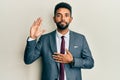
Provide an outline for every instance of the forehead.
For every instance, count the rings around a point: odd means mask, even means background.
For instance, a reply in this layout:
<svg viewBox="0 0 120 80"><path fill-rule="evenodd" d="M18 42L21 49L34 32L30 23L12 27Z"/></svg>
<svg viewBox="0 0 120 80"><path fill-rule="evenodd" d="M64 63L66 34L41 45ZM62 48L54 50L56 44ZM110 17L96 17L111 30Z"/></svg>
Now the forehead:
<svg viewBox="0 0 120 80"><path fill-rule="evenodd" d="M62 14L66 13L70 14L70 13L69 9L65 8L60 8L55 12L57 13L61 13Z"/></svg>

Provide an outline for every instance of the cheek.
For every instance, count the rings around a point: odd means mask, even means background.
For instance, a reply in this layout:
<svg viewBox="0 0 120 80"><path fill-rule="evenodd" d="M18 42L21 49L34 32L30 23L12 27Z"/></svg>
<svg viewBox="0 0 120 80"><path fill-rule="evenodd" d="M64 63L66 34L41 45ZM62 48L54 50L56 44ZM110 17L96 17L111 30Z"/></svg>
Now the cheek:
<svg viewBox="0 0 120 80"><path fill-rule="evenodd" d="M72 21L70 19L66 19L66 22L69 23Z"/></svg>
<svg viewBox="0 0 120 80"><path fill-rule="evenodd" d="M62 20L58 18L57 19L56 17L55 22L60 22Z"/></svg>
<svg viewBox="0 0 120 80"><path fill-rule="evenodd" d="M72 20L72 19L70 17L69 22L70 24Z"/></svg>

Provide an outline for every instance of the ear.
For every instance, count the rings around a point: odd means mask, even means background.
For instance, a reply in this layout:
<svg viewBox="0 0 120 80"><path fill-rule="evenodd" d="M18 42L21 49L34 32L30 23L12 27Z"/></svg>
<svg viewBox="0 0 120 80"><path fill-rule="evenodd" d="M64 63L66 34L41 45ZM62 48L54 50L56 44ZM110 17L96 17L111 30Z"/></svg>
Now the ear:
<svg viewBox="0 0 120 80"><path fill-rule="evenodd" d="M70 22L71 23L73 19L73 18L71 15Z"/></svg>
<svg viewBox="0 0 120 80"><path fill-rule="evenodd" d="M55 22L56 22L55 17L54 15L53 20Z"/></svg>

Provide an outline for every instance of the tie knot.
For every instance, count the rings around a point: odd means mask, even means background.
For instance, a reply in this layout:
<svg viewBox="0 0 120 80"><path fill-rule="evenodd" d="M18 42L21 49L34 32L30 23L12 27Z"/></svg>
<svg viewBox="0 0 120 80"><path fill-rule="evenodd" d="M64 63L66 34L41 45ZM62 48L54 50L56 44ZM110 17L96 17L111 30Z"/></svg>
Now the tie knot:
<svg viewBox="0 0 120 80"><path fill-rule="evenodd" d="M61 36L62 40L64 37L65 36Z"/></svg>

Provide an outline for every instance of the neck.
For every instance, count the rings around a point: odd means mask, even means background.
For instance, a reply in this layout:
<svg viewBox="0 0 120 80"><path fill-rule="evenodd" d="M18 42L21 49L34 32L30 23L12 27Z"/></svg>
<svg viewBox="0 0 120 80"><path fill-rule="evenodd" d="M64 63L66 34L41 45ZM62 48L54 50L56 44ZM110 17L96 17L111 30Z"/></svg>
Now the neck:
<svg viewBox="0 0 120 80"><path fill-rule="evenodd" d="M68 28L64 30L57 29L57 31L63 35L64 35L70 30Z"/></svg>

